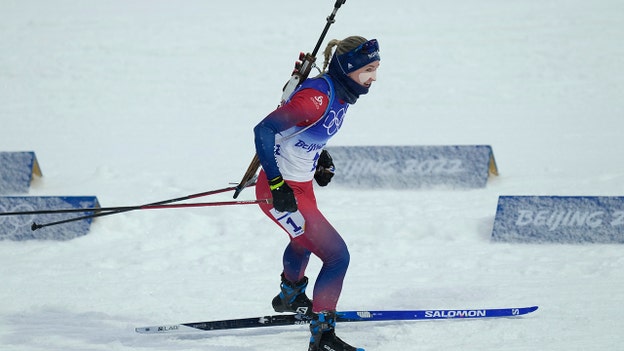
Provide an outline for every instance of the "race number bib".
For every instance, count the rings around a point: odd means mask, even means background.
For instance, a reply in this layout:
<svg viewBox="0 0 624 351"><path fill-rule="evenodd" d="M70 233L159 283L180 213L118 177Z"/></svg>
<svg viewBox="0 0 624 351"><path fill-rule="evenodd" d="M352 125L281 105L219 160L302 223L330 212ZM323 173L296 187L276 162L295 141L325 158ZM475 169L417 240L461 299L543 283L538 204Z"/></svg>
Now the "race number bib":
<svg viewBox="0 0 624 351"><path fill-rule="evenodd" d="M298 210L295 212L279 212L273 208L270 211L273 216L288 233L293 239L303 234L305 230L305 220L302 214Z"/></svg>

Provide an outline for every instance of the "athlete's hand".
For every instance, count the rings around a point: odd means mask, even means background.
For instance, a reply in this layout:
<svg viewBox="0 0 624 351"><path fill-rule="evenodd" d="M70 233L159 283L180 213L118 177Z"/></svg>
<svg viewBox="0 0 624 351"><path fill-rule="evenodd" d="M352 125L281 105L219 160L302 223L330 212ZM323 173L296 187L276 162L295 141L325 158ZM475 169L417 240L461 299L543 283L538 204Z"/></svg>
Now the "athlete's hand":
<svg viewBox="0 0 624 351"><path fill-rule="evenodd" d="M317 183L322 187L328 185L334 175L335 169L332 157L330 155L325 149L321 153L317 162L317 167L315 172L314 177Z"/></svg>
<svg viewBox="0 0 624 351"><path fill-rule="evenodd" d="M295 196L293 191L287 183L283 179L281 175L270 180L269 184L273 199L273 206L277 211L282 212L296 212L298 208Z"/></svg>

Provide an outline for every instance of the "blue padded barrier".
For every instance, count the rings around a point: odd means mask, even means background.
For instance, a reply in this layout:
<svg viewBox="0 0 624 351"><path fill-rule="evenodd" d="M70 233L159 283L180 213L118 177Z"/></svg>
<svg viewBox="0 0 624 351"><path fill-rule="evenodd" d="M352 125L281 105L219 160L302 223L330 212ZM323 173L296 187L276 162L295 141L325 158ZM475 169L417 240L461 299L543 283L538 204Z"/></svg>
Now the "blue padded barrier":
<svg viewBox="0 0 624 351"><path fill-rule="evenodd" d="M451 188L456 189L481 188L485 187L490 174L498 175L498 172L491 147L487 145L462 145L458 146L347 146L327 147L327 151L332 155L336 168L336 173L331 183L350 187L399 189L410 188Z"/></svg>
<svg viewBox="0 0 624 351"><path fill-rule="evenodd" d="M33 175L42 176L41 170L34 152L0 152L0 194L6 195L9 194L17 194L28 193Z"/></svg>
<svg viewBox="0 0 624 351"><path fill-rule="evenodd" d="M85 212L42 214L0 216L0 239L21 240L41 239L46 240L68 240L88 233L92 220L91 218L62 224L45 227L33 231L31 227L33 223L44 224L93 214L94 210ZM25 212L45 210L79 209L86 208L91 209L100 207L97 197L91 196L63 197L51 196L38 197L30 196L25 197L11 196L9 197L0 197L0 213L15 212Z"/></svg>
<svg viewBox="0 0 624 351"><path fill-rule="evenodd" d="M501 242L549 243L624 243L624 197L586 196L499 196L498 203L491 240Z"/></svg>

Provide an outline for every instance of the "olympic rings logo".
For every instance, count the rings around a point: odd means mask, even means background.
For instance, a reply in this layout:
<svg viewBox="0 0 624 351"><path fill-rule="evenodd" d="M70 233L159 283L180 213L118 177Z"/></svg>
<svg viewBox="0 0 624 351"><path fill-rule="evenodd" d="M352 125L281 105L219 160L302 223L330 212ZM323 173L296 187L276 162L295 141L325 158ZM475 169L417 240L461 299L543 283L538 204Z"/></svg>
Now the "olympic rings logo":
<svg viewBox="0 0 624 351"><path fill-rule="evenodd" d="M344 117L346 113L346 106L337 111L330 110L327 115L322 125L327 129L327 134L331 136L337 132L340 128L342 124Z"/></svg>

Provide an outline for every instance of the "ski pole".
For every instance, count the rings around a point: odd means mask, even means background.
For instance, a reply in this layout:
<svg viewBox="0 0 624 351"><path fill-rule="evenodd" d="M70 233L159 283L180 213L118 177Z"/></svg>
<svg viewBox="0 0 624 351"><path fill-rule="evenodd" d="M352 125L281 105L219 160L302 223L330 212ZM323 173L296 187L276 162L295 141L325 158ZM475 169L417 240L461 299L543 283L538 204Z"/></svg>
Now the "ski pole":
<svg viewBox="0 0 624 351"><path fill-rule="evenodd" d="M85 212L96 211L99 213L95 213L70 219L47 224L40 224L34 223L31 227L32 231L48 226L93 218L143 209L148 206L154 206L163 205L186 200L194 199L200 197L231 191L237 188L234 186L214 190L180 197L161 201L142 205L112 208L107 212L100 212L107 210L103 209L92 208L64 210L56 210L56 212L49 212L55 210L42 210L46 213L78 212ZM36 214L32 212L12 213L3 213L3 215L12 214ZM248 185L250 186L255 185L255 181Z"/></svg>
<svg viewBox="0 0 624 351"><path fill-rule="evenodd" d="M99 207L97 208L83 208L61 209L51 209L27 211L7 212L0 212L0 216L25 215L48 214L82 212L99 212L104 211L125 212L133 210L140 210L147 206L171 203L176 202L193 199L201 197L220 193L230 191L235 189L235 187L229 187L220 189L189 195L182 197L171 199L149 204L133 206L112 207L104 208Z"/></svg>
<svg viewBox="0 0 624 351"><path fill-rule="evenodd" d="M146 206L165 204L187 200L193 199L210 195L231 191L235 189L235 186L228 187L199 193L171 199L148 204L141 205L117 207L101 208L83 208L61 209L51 209L27 211L7 212L0 212L0 216L25 215L47 214L81 212L98 212L105 211L124 212L141 209Z"/></svg>
<svg viewBox="0 0 624 351"><path fill-rule="evenodd" d="M38 229L55 225L63 224L80 220L87 219L110 214L119 213L126 211L137 209L143 210L158 209L190 208L201 207L227 206L236 205L264 204L268 204L272 203L272 199L261 199L257 200L246 200L232 201L212 202L180 204L145 205L138 207L134 206L132 207L118 207L112 212L98 213L94 215L90 215L79 217L53 222L42 224L33 223L30 230L34 231Z"/></svg>
<svg viewBox="0 0 624 351"><path fill-rule="evenodd" d="M268 204L272 203L272 198L268 198L268 199L248 200L229 201L213 202L196 203L180 204L171 204L161 205L145 206L142 208L143 210L154 209L166 209L183 208L206 207L237 205L262 204Z"/></svg>
<svg viewBox="0 0 624 351"><path fill-rule="evenodd" d="M326 18L326 24L311 54L309 53L303 56L301 64L292 74L290 79L284 87L281 102L285 101L292 93L299 84L307 78L316 60L316 56L332 23L335 23L335 16L341 5L345 4L346 0L336 0L333 10L330 15ZM257 154L255 154L240 182L236 187L233 197L235 200L245 187L247 182L251 180L255 175L260 166L260 163Z"/></svg>
<svg viewBox="0 0 624 351"><path fill-rule="evenodd" d="M104 211L111 211L106 213L107 215L113 212L119 213L134 210L164 209L177 208L207 207L212 206L239 205L252 204L271 203L271 199L262 199L260 200L243 200L235 201L213 202L194 203L182 204L171 204L153 205L131 206L108 207L98 208L78 208L54 210L41 210L17 212L2 213L2 215L26 215L45 214L68 213L75 213L94 212L96 213Z"/></svg>

